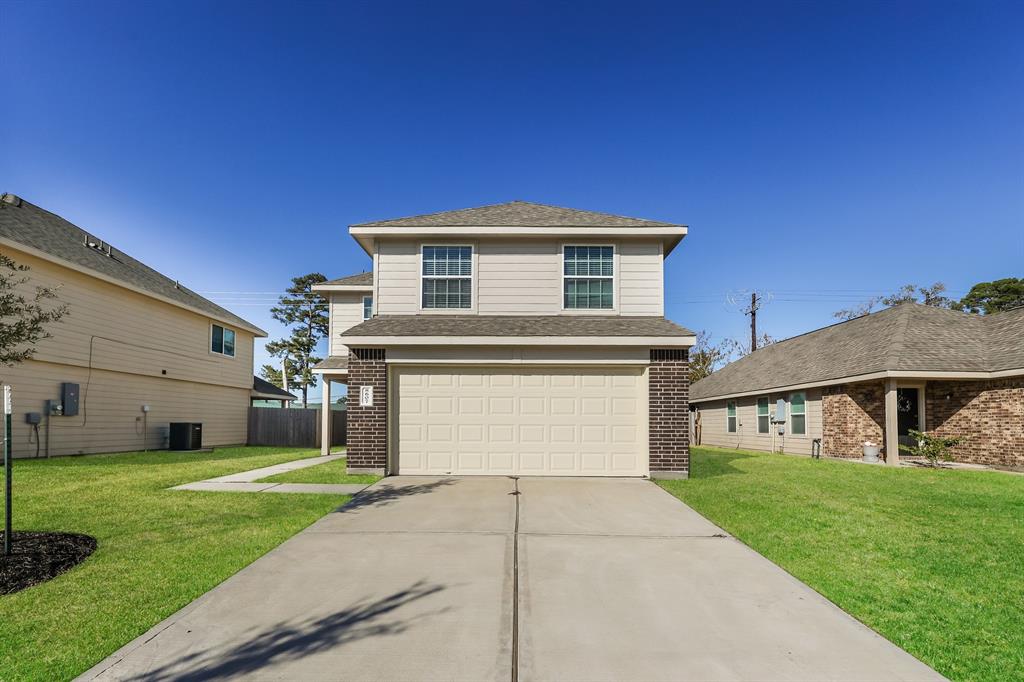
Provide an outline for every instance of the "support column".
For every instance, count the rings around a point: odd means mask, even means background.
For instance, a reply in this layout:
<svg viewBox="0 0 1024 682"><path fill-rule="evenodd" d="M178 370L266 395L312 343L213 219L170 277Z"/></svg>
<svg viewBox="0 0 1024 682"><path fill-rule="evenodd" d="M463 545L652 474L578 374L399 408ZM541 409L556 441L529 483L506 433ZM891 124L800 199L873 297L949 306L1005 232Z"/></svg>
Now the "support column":
<svg viewBox="0 0 1024 682"><path fill-rule="evenodd" d="M886 378L885 383L885 396L884 400L885 408L884 430L885 460L887 465L898 466L900 462L898 430L897 380L893 378Z"/></svg>
<svg viewBox="0 0 1024 682"><path fill-rule="evenodd" d="M648 382L648 409L650 474L652 478L672 479L687 478L689 474L689 373L688 350L684 348L651 349Z"/></svg>
<svg viewBox="0 0 1024 682"><path fill-rule="evenodd" d="M320 377L322 384L321 430L321 456L330 455L332 434L331 431L332 422L331 415L331 387L330 376L322 373Z"/></svg>

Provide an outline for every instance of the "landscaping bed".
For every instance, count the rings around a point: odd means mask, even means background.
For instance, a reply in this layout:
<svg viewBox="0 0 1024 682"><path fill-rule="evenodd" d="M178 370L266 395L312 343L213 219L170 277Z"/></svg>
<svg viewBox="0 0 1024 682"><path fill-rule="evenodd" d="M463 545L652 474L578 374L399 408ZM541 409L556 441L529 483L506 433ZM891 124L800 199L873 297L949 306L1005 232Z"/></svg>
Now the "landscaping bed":
<svg viewBox="0 0 1024 682"><path fill-rule="evenodd" d="M1024 477L995 472L940 468L866 466L849 462L702 447L691 448L691 479L682 481L659 481L660 485L736 537L824 595L852 615L952 680L1000 680L1020 678L1024 661Z"/></svg>
<svg viewBox="0 0 1024 682"><path fill-rule="evenodd" d="M85 560L97 547L96 539L82 534L52 532L16 532L11 533L11 555L0 555L0 595L11 594L56 577ZM0 532L0 546L4 541L4 533Z"/></svg>

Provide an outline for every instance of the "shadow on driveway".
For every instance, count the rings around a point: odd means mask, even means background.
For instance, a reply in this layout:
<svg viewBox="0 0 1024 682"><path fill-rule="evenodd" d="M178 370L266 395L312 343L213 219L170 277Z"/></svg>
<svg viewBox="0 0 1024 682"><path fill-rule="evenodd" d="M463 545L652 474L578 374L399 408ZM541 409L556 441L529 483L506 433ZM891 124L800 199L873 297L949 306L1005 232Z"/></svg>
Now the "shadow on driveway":
<svg viewBox="0 0 1024 682"><path fill-rule="evenodd" d="M251 635L246 641L226 649L212 649L187 655L128 679L161 682L172 680L209 680L230 678L255 673L274 663L292 661L365 638L400 634L409 629L413 622L449 610L444 608L406 619L385 618L390 614L408 604L444 590L445 586L419 581L408 588L377 600L359 603L328 616L297 623L282 622Z"/></svg>
<svg viewBox="0 0 1024 682"><path fill-rule="evenodd" d="M406 484L396 485L387 481L386 479L358 493L346 504L341 507L336 511L342 513L356 511L366 508L385 506L405 497L427 494L443 487L455 484L458 480L454 478L444 478L423 483Z"/></svg>

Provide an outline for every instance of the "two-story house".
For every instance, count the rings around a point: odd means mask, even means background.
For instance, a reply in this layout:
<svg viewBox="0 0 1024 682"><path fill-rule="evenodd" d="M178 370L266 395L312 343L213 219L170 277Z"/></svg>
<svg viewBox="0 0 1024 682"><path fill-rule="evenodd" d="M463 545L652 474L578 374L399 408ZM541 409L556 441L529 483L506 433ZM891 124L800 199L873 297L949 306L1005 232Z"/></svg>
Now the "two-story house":
<svg viewBox="0 0 1024 682"><path fill-rule="evenodd" d="M316 369L324 376L325 405L330 401L330 381L348 384L348 462L349 470L408 475L443 474L685 477L688 473L688 349L694 344L694 333L664 318L663 261L688 233L686 226L516 201L510 203L353 225L349 233L372 258L373 272L346 277L315 287L331 300L330 356Z"/></svg>
<svg viewBox="0 0 1024 682"><path fill-rule="evenodd" d="M65 219L12 194L0 195L0 252L27 268L29 281L18 285L16 293L32 298L36 286L53 287L69 314L48 329L52 336L39 342L33 358L12 367L0 366L0 383L12 385L14 410L12 443L14 456L61 455L167 448L170 422L201 422L203 447L246 443L248 411L255 380L252 373L254 338L266 336L266 332Z"/></svg>

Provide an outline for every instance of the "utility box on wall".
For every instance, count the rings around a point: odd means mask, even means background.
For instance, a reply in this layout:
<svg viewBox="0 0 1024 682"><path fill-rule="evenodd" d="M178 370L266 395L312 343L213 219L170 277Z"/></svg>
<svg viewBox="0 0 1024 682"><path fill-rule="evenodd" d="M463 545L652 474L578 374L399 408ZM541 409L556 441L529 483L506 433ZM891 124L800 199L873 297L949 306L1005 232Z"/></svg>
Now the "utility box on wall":
<svg viewBox="0 0 1024 682"><path fill-rule="evenodd" d="M77 416L79 412L79 384L66 382L61 384L61 400L63 408L63 416Z"/></svg>

